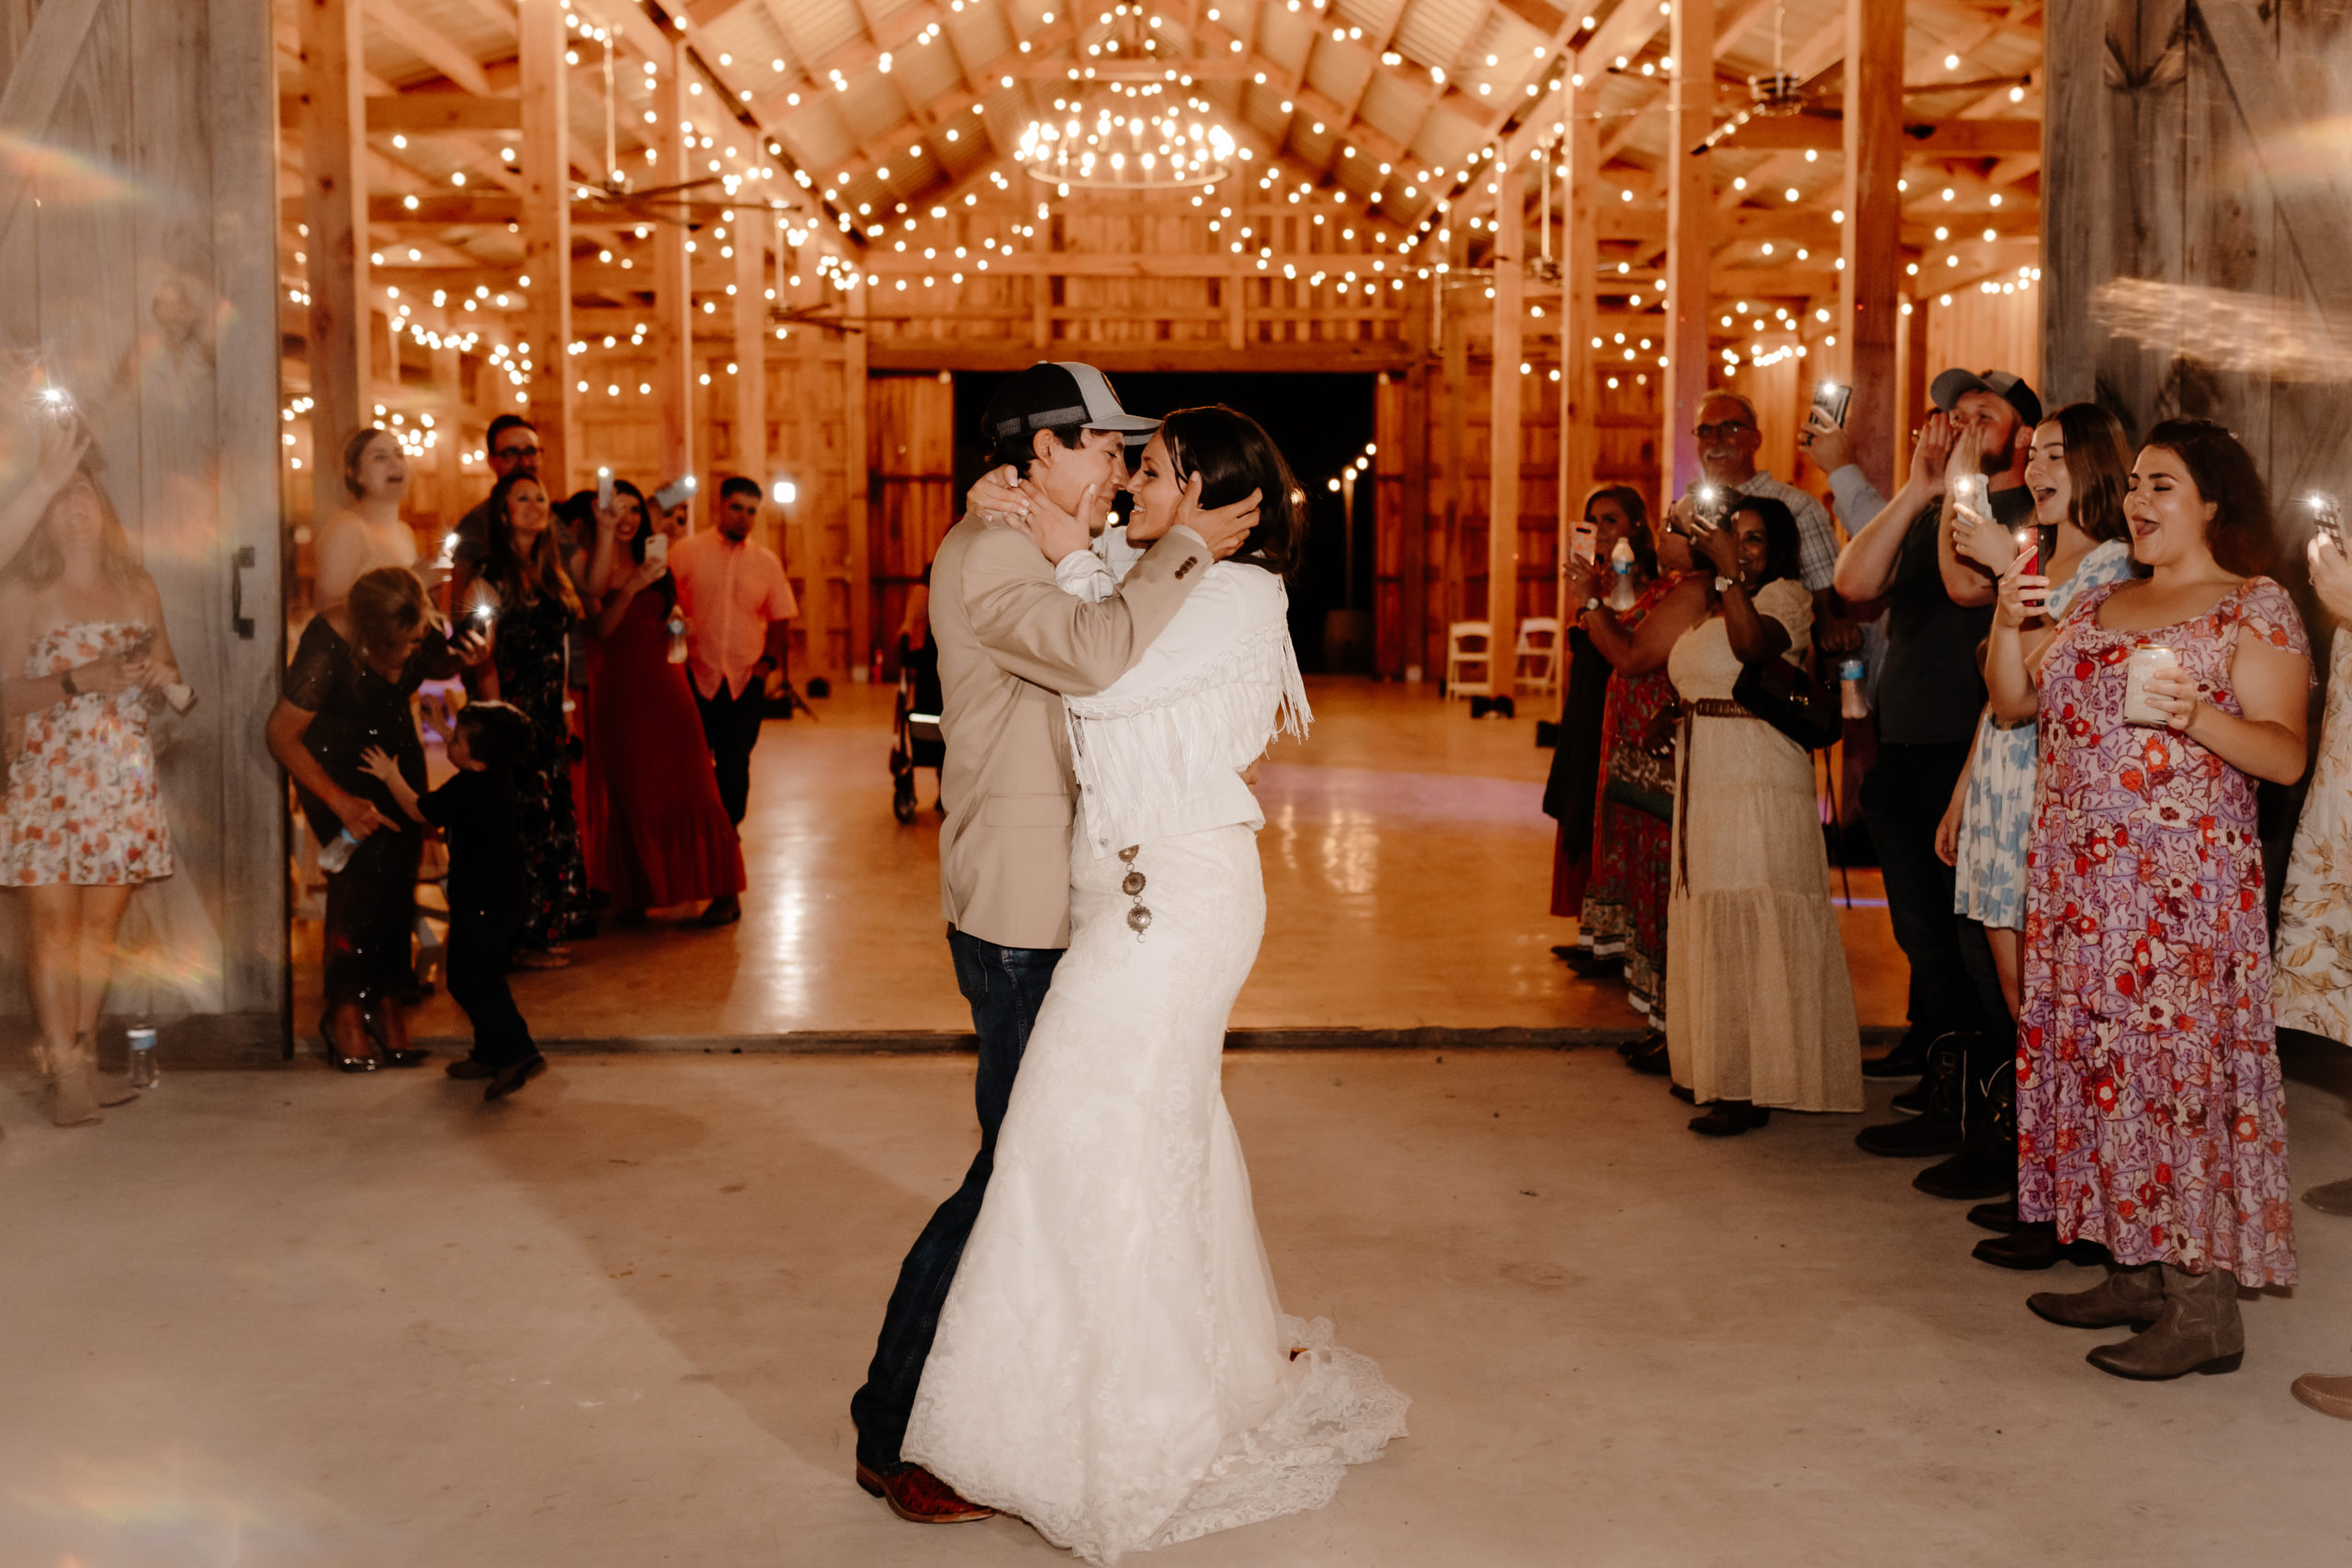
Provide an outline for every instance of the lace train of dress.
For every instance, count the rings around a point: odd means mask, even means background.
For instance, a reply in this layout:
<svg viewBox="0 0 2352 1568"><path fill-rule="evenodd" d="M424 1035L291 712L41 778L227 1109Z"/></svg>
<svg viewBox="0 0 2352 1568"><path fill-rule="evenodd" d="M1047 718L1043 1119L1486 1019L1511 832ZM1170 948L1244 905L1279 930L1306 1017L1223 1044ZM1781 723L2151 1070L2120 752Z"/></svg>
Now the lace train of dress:
<svg viewBox="0 0 2352 1568"><path fill-rule="evenodd" d="M1145 842L1133 863L1148 886L1132 900L1119 887L1127 867L1078 840L1073 851L1072 939L1032 1033L1004 1120L988 1194L945 1303L902 1450L969 1497L1026 1519L1049 1540L1095 1562L1329 1503L1346 1465L1369 1461L1404 1429L1408 1399L1384 1382L1372 1360L1331 1345L1331 1325L1283 1314L1253 1215L1246 1165L1219 1086L1224 1029L1263 934L1265 908L1254 830L1237 825ZM1153 915L1140 942L1126 922L1136 902Z"/></svg>

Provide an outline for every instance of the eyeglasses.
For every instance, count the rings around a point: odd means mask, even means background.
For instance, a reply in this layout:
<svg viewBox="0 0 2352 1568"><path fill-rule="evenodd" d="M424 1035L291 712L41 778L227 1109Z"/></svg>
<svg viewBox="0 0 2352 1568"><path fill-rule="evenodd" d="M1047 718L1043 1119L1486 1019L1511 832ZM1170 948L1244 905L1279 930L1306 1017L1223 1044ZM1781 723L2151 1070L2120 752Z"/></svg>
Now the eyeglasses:
<svg viewBox="0 0 2352 1568"><path fill-rule="evenodd" d="M493 449L491 455L492 458L515 459L540 456L541 448L536 445Z"/></svg>
<svg viewBox="0 0 2352 1568"><path fill-rule="evenodd" d="M1693 427L1693 434L1702 442L1727 439L1743 430L1756 428L1746 420L1734 420L1713 423L1699 423Z"/></svg>

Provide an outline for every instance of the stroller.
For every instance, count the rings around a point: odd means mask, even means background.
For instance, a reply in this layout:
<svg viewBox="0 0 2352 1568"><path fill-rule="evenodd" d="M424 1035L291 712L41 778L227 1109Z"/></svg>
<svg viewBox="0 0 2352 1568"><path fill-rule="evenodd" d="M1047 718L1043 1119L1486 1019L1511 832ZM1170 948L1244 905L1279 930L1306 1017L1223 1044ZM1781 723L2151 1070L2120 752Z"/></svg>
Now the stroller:
<svg viewBox="0 0 2352 1568"><path fill-rule="evenodd" d="M909 638L901 636L899 646L899 677L895 706L894 744L888 763L894 781L893 815L900 824L911 823L917 812L916 771L929 768L936 775L944 764L944 744L940 727L940 710L943 705L937 652L927 637L920 648L910 647ZM935 796L934 808L944 812L944 807Z"/></svg>

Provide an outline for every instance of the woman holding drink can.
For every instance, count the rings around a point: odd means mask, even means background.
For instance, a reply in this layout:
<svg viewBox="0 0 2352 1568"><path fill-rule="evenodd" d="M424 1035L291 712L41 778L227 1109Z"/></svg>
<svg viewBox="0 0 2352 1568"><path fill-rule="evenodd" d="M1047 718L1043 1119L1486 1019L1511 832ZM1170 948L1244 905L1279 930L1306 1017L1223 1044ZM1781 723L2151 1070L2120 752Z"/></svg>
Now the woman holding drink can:
<svg viewBox="0 0 2352 1568"><path fill-rule="evenodd" d="M2049 599L2049 580L2014 566L2003 578L1986 670L1992 709L2004 721L2038 717L2041 752L2030 853L2018 1076L2020 1220L2054 1222L2058 1240L2102 1243L2118 1260L2111 1277L2088 1292L2035 1294L2027 1304L2045 1320L2077 1327L2132 1326L2137 1337L2091 1350L2091 1363L2119 1376L2150 1380L2236 1370L2244 1352L2238 1287L2291 1283L2295 1273L2281 1075L2275 1047L2254 782L2292 783L2303 772L2310 659L2302 624L2282 587L2258 573L2271 523L2267 491L2245 447L2210 420L2164 421L2138 454L2124 507L2135 558L2152 575L2081 592L2030 668L2021 634Z"/></svg>

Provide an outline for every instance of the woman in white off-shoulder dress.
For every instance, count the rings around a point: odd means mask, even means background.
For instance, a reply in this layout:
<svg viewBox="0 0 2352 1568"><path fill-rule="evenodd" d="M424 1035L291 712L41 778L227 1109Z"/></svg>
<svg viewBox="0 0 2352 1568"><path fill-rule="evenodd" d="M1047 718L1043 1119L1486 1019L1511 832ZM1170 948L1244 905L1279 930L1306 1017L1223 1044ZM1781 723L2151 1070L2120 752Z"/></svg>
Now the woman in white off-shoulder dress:
<svg viewBox="0 0 2352 1568"><path fill-rule="evenodd" d="M1264 519L1234 560L1217 563L1135 669L1098 696L1065 699L1081 804L1072 848L1071 936L1018 1070L985 1200L943 1312L901 1451L974 1501L1013 1514L1091 1562L1329 1503L1347 1464L1370 1460L1404 1429L1407 1404L1366 1358L1332 1346L1330 1324L1283 1313L1253 1215L1248 1174L1219 1082L1225 1026L1262 937L1266 907L1254 834L1264 820L1242 776L1278 733L1302 734L1310 716L1287 633L1283 577L1304 532L1296 486L1262 429L1234 411L1213 407L1172 414L1145 451L1129 537L1139 544L1164 528L1188 479L1200 475L1204 505L1260 489ZM1110 572L1090 553L1074 550L1057 565L1064 588L1093 598L1111 590Z"/></svg>

